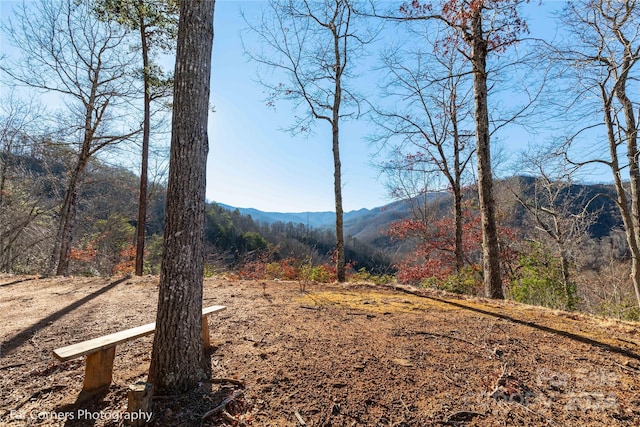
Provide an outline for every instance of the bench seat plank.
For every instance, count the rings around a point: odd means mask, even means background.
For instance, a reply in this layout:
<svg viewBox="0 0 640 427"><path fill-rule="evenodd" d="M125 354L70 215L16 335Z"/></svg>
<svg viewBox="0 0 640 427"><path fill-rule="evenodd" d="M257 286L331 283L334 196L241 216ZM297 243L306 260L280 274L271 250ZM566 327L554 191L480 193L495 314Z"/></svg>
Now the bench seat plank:
<svg viewBox="0 0 640 427"><path fill-rule="evenodd" d="M54 354L59 360L64 361L95 352L111 347L123 342L136 338L152 334L155 330L155 322L144 325L92 339L64 347L54 350Z"/></svg>
<svg viewBox="0 0 640 427"><path fill-rule="evenodd" d="M152 334L155 330L155 322L118 332L59 348L53 351L54 355L61 361L66 361L78 357L100 351L105 349L130 340ZM225 310L226 306L210 306L202 310L203 322L207 322L206 315L219 311Z"/></svg>
<svg viewBox="0 0 640 427"><path fill-rule="evenodd" d="M203 307L202 314L203 316L219 311L225 310L226 308L226 306L216 305L208 307L204 308Z"/></svg>

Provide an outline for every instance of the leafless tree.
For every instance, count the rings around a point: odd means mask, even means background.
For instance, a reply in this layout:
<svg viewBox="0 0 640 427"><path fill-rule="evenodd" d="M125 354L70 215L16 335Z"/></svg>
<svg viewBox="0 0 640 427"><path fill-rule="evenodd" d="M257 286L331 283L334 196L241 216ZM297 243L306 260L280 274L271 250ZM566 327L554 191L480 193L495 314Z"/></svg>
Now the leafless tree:
<svg viewBox="0 0 640 427"><path fill-rule="evenodd" d="M47 179L43 176L38 176L25 165L23 159L33 155L32 148L42 136L39 124L43 119L43 109L33 100L25 101L18 98L12 93L0 102L0 271L31 273L37 272L42 265L40 252L48 247L50 235L48 230L51 220L51 203L43 194L43 185Z"/></svg>
<svg viewBox="0 0 640 427"><path fill-rule="evenodd" d="M576 166L603 165L610 169L613 175L617 196L616 202L621 214L631 257L631 276L637 300L640 306L640 154L638 148L638 119L635 114L640 105L635 83L640 76L638 66L640 59L640 4L636 1L583 0L568 3L561 16L564 27L571 35L565 45L557 46L554 59L564 66L561 76L569 80L569 85L558 99L563 101L571 120L581 125L568 139L569 157ZM594 142L605 141L605 147ZM574 156L577 149L582 156ZM571 99L566 94L574 94Z"/></svg>
<svg viewBox="0 0 640 427"><path fill-rule="evenodd" d="M105 148L123 141L139 132L139 123L131 125L131 111L123 111L119 108L125 106L129 96L135 92L131 80L132 53L125 48L126 32L117 24L94 19L91 2L67 0L42 1L24 3L21 10L16 13L16 18L7 28L7 36L20 51L20 57L1 63L0 68L18 85L29 87L55 95L68 109L64 136L60 141L73 149L76 159L69 172L64 199L58 215L59 222L51 258L50 271L58 275L67 275L79 191L89 159Z"/></svg>
<svg viewBox="0 0 640 427"><path fill-rule="evenodd" d="M250 58L269 70L279 72L286 81L274 82L261 78L260 82L269 92L269 104L274 107L276 100L290 101L301 114L290 129L294 133L307 132L315 121L325 122L331 127L334 174L334 187L336 218L336 257L337 281L345 282L345 256L343 222L342 183L340 149L340 125L345 119L357 117L359 113L359 97L348 84L350 77L353 77L356 58L364 51L365 46L374 39L366 32L360 33L363 27L357 25L358 19L351 0L324 0L316 2L304 0L270 0L268 9L256 25L244 17L250 32L258 36L264 49L256 53L245 48Z"/></svg>
<svg viewBox="0 0 640 427"><path fill-rule="evenodd" d="M414 217L423 221L429 221L426 210L430 192L449 191L453 196L453 210L455 222L455 253L456 271L460 272L464 264L463 235L463 189L465 182L469 183L473 178L468 168L473 156L473 122L471 76L466 63L456 49L440 50L430 34L420 31L409 36L419 40L420 45L416 47L408 40L386 52L383 57L384 69L388 71L381 98L393 108L373 106L373 120L381 130L374 138L390 159L382 162L381 168L390 179L393 195L407 201L414 207Z"/></svg>
<svg viewBox="0 0 640 427"><path fill-rule="evenodd" d="M526 24L519 14L519 8L526 0L445 0L430 2L411 1L403 3L395 12L379 14L376 10L376 2L370 2L374 15L397 21L421 21L442 23L449 30L442 33L440 41L443 49L457 49L468 61L473 79L474 113L479 204L481 217L483 241L483 269L485 292L488 297L500 299L504 298L500 265L500 253L491 157L491 135L488 97L489 91L489 70L486 64L489 58L505 52L510 46L518 42L520 33L526 31Z"/></svg>
<svg viewBox="0 0 640 427"><path fill-rule="evenodd" d="M575 263L582 245L589 239L588 229L597 221L598 213L589 208L596 196L586 200L584 192L574 185L575 169L555 153L543 152L531 153L523 156L520 172L529 173L534 177L532 189L525 185L518 189L510 188L516 199L527 212L538 234L532 233L528 236L543 247L547 247L556 254L557 259L559 259L566 307L570 309L576 308L576 290L572 278L571 268ZM576 204L581 204L580 209L576 209Z"/></svg>

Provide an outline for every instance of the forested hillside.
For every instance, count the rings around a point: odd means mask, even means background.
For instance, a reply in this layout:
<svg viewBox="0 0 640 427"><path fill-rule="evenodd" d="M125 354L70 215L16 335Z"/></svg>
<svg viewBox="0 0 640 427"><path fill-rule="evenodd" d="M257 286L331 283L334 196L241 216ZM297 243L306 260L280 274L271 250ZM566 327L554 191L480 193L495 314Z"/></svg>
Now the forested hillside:
<svg viewBox="0 0 640 427"><path fill-rule="evenodd" d="M476 192L470 187L464 194L468 204L466 226L467 267L455 281L450 265L452 220L452 197L446 193L433 193L423 205L414 200L398 201L379 208L350 213L345 224L349 273L358 277L396 273L398 280L472 294L479 293L479 240ZM207 274L232 273L243 277L299 279L303 271L316 280L332 280L334 272L331 268L335 237L330 227L311 227L302 222L259 221L237 209L207 203L205 237ZM2 271L23 274L44 274L49 259L65 173L65 152L44 143L38 151L2 155L3 189L0 207L2 211ZM555 205L564 209L567 220L582 217L585 221L569 243L573 249L569 260L574 306L584 306L593 311L605 311L615 316L634 317L629 289L609 289L611 277L628 258L628 251L620 232L621 220L612 198L612 186L573 184L563 188ZM107 275L132 271L134 258L133 246L136 223L136 186L139 178L130 171L94 160L89 164L87 175L81 186L71 257L71 275ZM500 223L509 239L503 241L505 271L509 274L513 296L524 301L560 307L567 307L556 244L537 223L527 202L540 201L539 180L521 175L499 182ZM158 273L161 259L165 188L161 182L151 186L146 228L147 238L145 273ZM310 212L304 215L312 222L327 215ZM416 214L422 214L422 227L416 228ZM615 298L620 302L612 305L608 298Z"/></svg>
<svg viewBox="0 0 640 427"><path fill-rule="evenodd" d="M259 259L274 261L289 259L317 265L330 263L334 245L334 234L331 229L310 227L303 223L277 221L269 223L254 220L251 215L242 215L238 209L226 209L212 202L207 209L206 241L211 264L221 267L237 267L248 261L255 261ZM363 268L373 273L380 274L392 271L392 260L385 247L375 246L364 240L360 240L349 235L346 241L347 260L356 269Z"/></svg>
<svg viewBox="0 0 640 427"><path fill-rule="evenodd" d="M27 274L43 274L46 266L53 233L56 207L60 202L65 175L64 152L46 152L40 154L20 155L5 153L0 157L5 175L2 203L2 236L3 271ZM137 201L134 196L139 178L128 170L93 161L88 168L87 176L81 188L72 254L71 274L107 275L131 270L133 258L132 248L136 223ZM254 220L250 215L243 215L236 209L224 208L214 203L209 203L206 212L207 219L205 236L209 266L220 271L236 270L245 263L259 259L276 261L290 258L315 264L330 263L334 236L331 230L309 227L301 223L279 222L268 223ZM151 185L146 229L148 244L146 273L158 272L160 258L165 196L166 188L161 184ZM355 267L381 274L391 271L392 260L385 252L384 247L375 247L365 241L350 237L347 242L348 261Z"/></svg>
<svg viewBox="0 0 640 427"><path fill-rule="evenodd" d="M31 153L1 153L1 183L0 214L2 218L0 238L2 271L26 274L46 274L50 258L61 201L64 196L64 188L71 154L47 141L42 141ZM136 222L137 202L135 196L139 179L135 174L121 167L111 166L93 159L87 166L87 174L80 186L78 194L78 210L74 226L71 256L71 274L105 275L128 269ZM146 226L151 239L162 233L164 213L164 186L152 184L149 199L149 209Z"/></svg>

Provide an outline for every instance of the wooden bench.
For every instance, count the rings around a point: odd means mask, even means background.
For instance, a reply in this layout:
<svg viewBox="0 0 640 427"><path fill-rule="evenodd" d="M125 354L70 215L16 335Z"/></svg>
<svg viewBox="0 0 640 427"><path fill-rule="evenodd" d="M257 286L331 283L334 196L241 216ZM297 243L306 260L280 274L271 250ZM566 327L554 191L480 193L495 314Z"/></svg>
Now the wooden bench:
<svg viewBox="0 0 640 427"><path fill-rule="evenodd" d="M116 345L134 339L152 334L155 330L155 322L122 331L56 349L52 352L59 360L64 361L87 355L85 374L83 386L83 392L90 392L111 385ZM210 306L202 310L202 333L203 345L206 350L210 347L210 340L207 316L212 313L225 310L226 306Z"/></svg>

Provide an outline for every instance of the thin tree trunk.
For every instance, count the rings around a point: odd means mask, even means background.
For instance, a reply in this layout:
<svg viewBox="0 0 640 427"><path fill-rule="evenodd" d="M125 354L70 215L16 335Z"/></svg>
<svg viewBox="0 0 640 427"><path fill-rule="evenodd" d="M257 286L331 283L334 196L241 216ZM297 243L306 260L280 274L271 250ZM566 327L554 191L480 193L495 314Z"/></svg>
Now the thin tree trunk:
<svg viewBox="0 0 640 427"><path fill-rule="evenodd" d="M479 7L472 17L471 31L473 39L471 40L472 52L472 62L474 82L474 90L476 133L477 147L476 151L478 166L478 188L483 240L483 268L485 292L488 298L504 299L500 267L499 245L493 193L493 181L491 165L487 89L487 75L486 71L487 43L483 35L481 14Z"/></svg>
<svg viewBox="0 0 640 427"><path fill-rule="evenodd" d="M6 181L7 172L8 168L8 164L9 158L11 154L11 146L10 144L4 147L4 153L0 153L0 210L4 205L4 200Z"/></svg>
<svg viewBox="0 0 640 427"><path fill-rule="evenodd" d="M333 147L334 169L334 188L335 198L336 220L336 268L337 280L340 284L346 281L345 263L346 263L345 255L343 217L341 173L341 164L339 150L339 129L336 123L333 127Z"/></svg>
<svg viewBox="0 0 640 427"><path fill-rule="evenodd" d="M146 28L142 11L142 0L139 1L140 33L142 50L143 66L144 94L144 115L142 145L141 167L138 216L136 232L136 249L135 274L140 277L143 273L144 259L145 237L147 202L148 172L149 141L150 139L150 83L148 49L146 33Z"/></svg>
<svg viewBox="0 0 640 427"><path fill-rule="evenodd" d="M569 259L565 249L561 246L560 249L560 253L561 269L564 292L566 301L565 302L567 309L572 310L575 308L576 299L575 297L575 293L571 284L570 267ZM564 245L561 243L558 245Z"/></svg>
<svg viewBox="0 0 640 427"><path fill-rule="evenodd" d="M72 225L75 220L75 216L77 199L77 190L75 189L68 189L66 193L62 208L58 231L55 242L57 251L54 254L55 276L64 276L68 275L69 259L71 250L73 229Z"/></svg>
<svg viewBox="0 0 640 427"><path fill-rule="evenodd" d="M164 237L164 249L161 271L156 328L152 353L149 380L159 392L183 391L193 388L208 372L204 358L201 331L202 288L203 282L206 166L208 150L207 122L209 106L214 0L190 0L180 2L180 14L175 71L171 150Z"/></svg>
<svg viewBox="0 0 640 427"><path fill-rule="evenodd" d="M9 157L11 153L11 143L9 139L8 143L4 148L4 153L0 153L0 215L4 215L4 207L5 203L4 199ZM8 228L0 227L0 251L2 251L0 258L0 271L10 273L10 264L8 260L10 259L10 247L5 244L6 235L9 231Z"/></svg>
<svg viewBox="0 0 640 427"><path fill-rule="evenodd" d="M60 276L66 276L68 273L73 234L73 229L77 208L77 201L81 177L87 164L88 160L83 150L78 159L76 165L70 176L62 206L59 215L59 224L55 239L49 271L50 273L55 271L55 275Z"/></svg>
<svg viewBox="0 0 640 427"><path fill-rule="evenodd" d="M640 242L637 241L640 236L640 168L638 156L640 155L637 145L637 125L635 120L633 104L627 95L626 84L630 67L630 59L624 61L622 68L624 71L616 83L615 90L616 99L622 104L625 120L625 135L627 150L627 156L629 167L630 192L631 198L631 211L630 216L631 224L631 228L627 229L628 240L633 239L635 243L632 247L632 267L631 276L638 304L640 307ZM632 58L632 54L627 47L626 52L627 58Z"/></svg>
<svg viewBox="0 0 640 427"><path fill-rule="evenodd" d="M343 218L341 167L339 144L339 131L340 109L342 97L341 77L347 62L346 51L341 54L340 43L340 38L334 23L329 26L333 35L335 59L335 89L333 101L332 116L332 147L334 163L334 186L336 217L336 272L337 280L340 284L346 281L346 267ZM345 50L346 48L346 38L345 40Z"/></svg>
<svg viewBox="0 0 640 427"><path fill-rule="evenodd" d="M554 232L555 238L560 258L560 262L563 288L565 296L565 307L571 310L575 308L575 293L571 284L570 264L567 249L567 243L565 239L565 231L563 230L558 218L557 212L553 214ZM551 181L546 184L551 186ZM555 205L555 200L552 204Z"/></svg>
<svg viewBox="0 0 640 427"><path fill-rule="evenodd" d="M460 189L456 188L454 191L454 206L455 228L455 241L454 252L456 273L461 273L464 263L463 233L463 219L462 196Z"/></svg>
<svg viewBox="0 0 640 427"><path fill-rule="evenodd" d="M461 187L462 175L460 156L460 147L461 145L458 127L456 99L457 101L457 85L452 87L450 106L449 106L453 131L454 165L453 176L447 171L445 172L451 184L454 197L455 239L454 250L456 274L460 274L464 265L463 230L463 213L462 200L463 196Z"/></svg>
<svg viewBox="0 0 640 427"><path fill-rule="evenodd" d="M631 253L632 264L630 277L631 277L638 304L640 305L640 246L638 241L637 226L634 222L634 218L630 209L630 205L621 175L621 170L618 155L618 146L614 126L613 118L611 117L612 105L612 101L607 95L606 88L602 84L600 87L603 104L604 119L609 145L609 151L611 158L610 164L613 174L617 197L616 201L623 221L626 239ZM633 205L633 199L630 204Z"/></svg>

